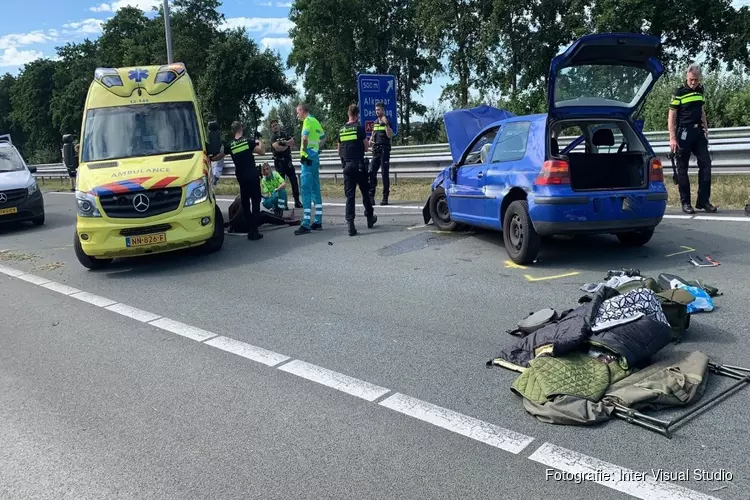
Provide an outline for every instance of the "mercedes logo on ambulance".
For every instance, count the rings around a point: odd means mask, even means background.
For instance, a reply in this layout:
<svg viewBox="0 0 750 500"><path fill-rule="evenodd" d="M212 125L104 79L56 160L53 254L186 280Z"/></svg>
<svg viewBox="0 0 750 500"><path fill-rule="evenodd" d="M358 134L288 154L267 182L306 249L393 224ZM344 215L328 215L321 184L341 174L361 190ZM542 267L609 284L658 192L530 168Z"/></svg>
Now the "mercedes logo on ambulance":
<svg viewBox="0 0 750 500"><path fill-rule="evenodd" d="M133 205L136 211L142 213L148 210L150 203L149 198L143 194L139 194L134 197L133 201Z"/></svg>
<svg viewBox="0 0 750 500"><path fill-rule="evenodd" d="M7 202L7 195L4 193L0 192L0 204L3 204Z"/></svg>

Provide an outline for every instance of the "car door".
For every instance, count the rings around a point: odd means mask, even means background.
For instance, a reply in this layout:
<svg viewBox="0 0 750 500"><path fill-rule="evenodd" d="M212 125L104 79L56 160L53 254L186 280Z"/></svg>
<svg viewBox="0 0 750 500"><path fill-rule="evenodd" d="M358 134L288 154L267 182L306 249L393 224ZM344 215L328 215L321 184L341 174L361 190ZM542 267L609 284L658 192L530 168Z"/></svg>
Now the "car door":
<svg viewBox="0 0 750 500"><path fill-rule="evenodd" d="M465 222L481 223L487 214L485 205L486 197L484 192L485 180L492 145L500 127L494 126L479 134L467 149L467 151L457 166L456 177L447 198L452 219Z"/></svg>
<svg viewBox="0 0 750 500"><path fill-rule="evenodd" d="M503 196L511 188L517 185L517 174L529 170L520 163L529 160L525 160L531 126L531 121L512 121L504 125L496 140L489 163L484 176L485 182L484 192L486 196L485 203L486 217L493 227L502 229L502 222L499 215Z"/></svg>

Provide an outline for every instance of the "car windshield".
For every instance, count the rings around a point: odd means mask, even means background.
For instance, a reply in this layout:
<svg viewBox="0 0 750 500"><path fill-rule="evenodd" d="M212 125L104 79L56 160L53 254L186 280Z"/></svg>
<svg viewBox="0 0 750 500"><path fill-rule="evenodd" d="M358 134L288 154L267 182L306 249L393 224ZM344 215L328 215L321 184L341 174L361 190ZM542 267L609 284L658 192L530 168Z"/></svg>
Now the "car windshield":
<svg viewBox="0 0 750 500"><path fill-rule="evenodd" d="M166 154L202 150L194 105L190 102L177 102L91 109L87 113L83 138L81 161L85 162Z"/></svg>
<svg viewBox="0 0 750 500"><path fill-rule="evenodd" d="M650 84L653 78L652 74L646 69L630 66L620 65L583 65L568 67L561 69L556 77L555 88L555 106L584 106L609 105L625 107L631 107L636 106Z"/></svg>
<svg viewBox="0 0 750 500"><path fill-rule="evenodd" d="M0 172L11 172L24 170L24 165L20 157L12 148L6 147L0 149Z"/></svg>

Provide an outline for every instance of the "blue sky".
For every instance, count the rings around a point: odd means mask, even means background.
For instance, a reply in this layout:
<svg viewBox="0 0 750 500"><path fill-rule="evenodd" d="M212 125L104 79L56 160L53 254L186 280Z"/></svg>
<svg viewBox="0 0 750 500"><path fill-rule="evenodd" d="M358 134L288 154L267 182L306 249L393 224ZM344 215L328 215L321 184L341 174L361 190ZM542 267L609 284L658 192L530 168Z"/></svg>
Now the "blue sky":
<svg viewBox="0 0 750 500"><path fill-rule="evenodd" d="M152 7L162 5L162 0L115 0L109 3L98 0L68 0L64 2L53 2L49 0L3 0L3 14L0 18L0 75L9 72L16 76L24 64L41 57L55 57L55 47L70 41L79 42L87 38L96 39L101 33L101 24L113 16L118 9L128 5L140 8L148 13ZM288 19L291 0L223 0L220 8L229 27L244 26L250 35L263 47L269 47L279 52L285 62L291 47L291 41L287 36L292 24ZM437 102L443 85L447 82L447 78L440 78L424 89L422 101L429 106ZM287 71L288 76L293 77L293 71Z"/></svg>
<svg viewBox="0 0 750 500"><path fill-rule="evenodd" d="M162 4L162 0L115 0L109 3L98 0L68 0L64 2L54 2L50 0L3 0L2 15L0 19L0 74L9 73L16 75L24 64L40 57L55 57L55 46L71 41L81 41L86 38L95 39L101 34L101 23L112 17L118 9L128 5L138 7L147 12L154 6ZM244 26L260 45L277 50L285 61L291 47L288 32L292 25L288 18L291 0L223 0L221 10L229 27ZM440 77L424 88L421 99L428 107L438 103L442 87L450 80L446 77ZM750 4L750 0L734 0L733 4L737 7Z"/></svg>

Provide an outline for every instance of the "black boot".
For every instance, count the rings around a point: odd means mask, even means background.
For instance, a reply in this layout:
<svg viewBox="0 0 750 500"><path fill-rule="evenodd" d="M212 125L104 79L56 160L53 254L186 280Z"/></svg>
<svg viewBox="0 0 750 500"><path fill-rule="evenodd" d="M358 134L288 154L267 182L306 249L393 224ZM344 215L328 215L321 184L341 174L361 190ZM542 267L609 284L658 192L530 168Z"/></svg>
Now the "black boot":
<svg viewBox="0 0 750 500"><path fill-rule="evenodd" d="M303 208L303 207L302 203L298 200L295 200L295 208Z"/></svg>
<svg viewBox="0 0 750 500"><path fill-rule="evenodd" d="M349 236L355 236L357 233L357 231L355 227L353 219L349 221L347 221L348 227L348 232Z"/></svg>
<svg viewBox="0 0 750 500"><path fill-rule="evenodd" d="M260 233L257 229L250 231L247 236L248 240L256 241L262 239L264 234Z"/></svg>
<svg viewBox="0 0 750 500"><path fill-rule="evenodd" d="M682 211L687 214L694 214L695 212L693 208L690 203L686 203L682 205Z"/></svg>
<svg viewBox="0 0 750 500"><path fill-rule="evenodd" d="M384 195L381 201L380 205L383 206L388 205L388 195Z"/></svg>
<svg viewBox="0 0 750 500"><path fill-rule="evenodd" d="M367 218L367 226L368 228L372 228L377 221L377 216L373 214Z"/></svg>
<svg viewBox="0 0 750 500"><path fill-rule="evenodd" d="M314 223L311 225L311 229L314 230L322 230L322 223Z"/></svg>
<svg viewBox="0 0 750 500"><path fill-rule="evenodd" d="M704 204L696 203L695 209L700 210L704 210L709 213L716 213L718 209L709 202L707 202Z"/></svg>
<svg viewBox="0 0 750 500"><path fill-rule="evenodd" d="M298 229L293 233L296 235L301 235L310 233L311 231L310 229L302 225L300 225Z"/></svg>

